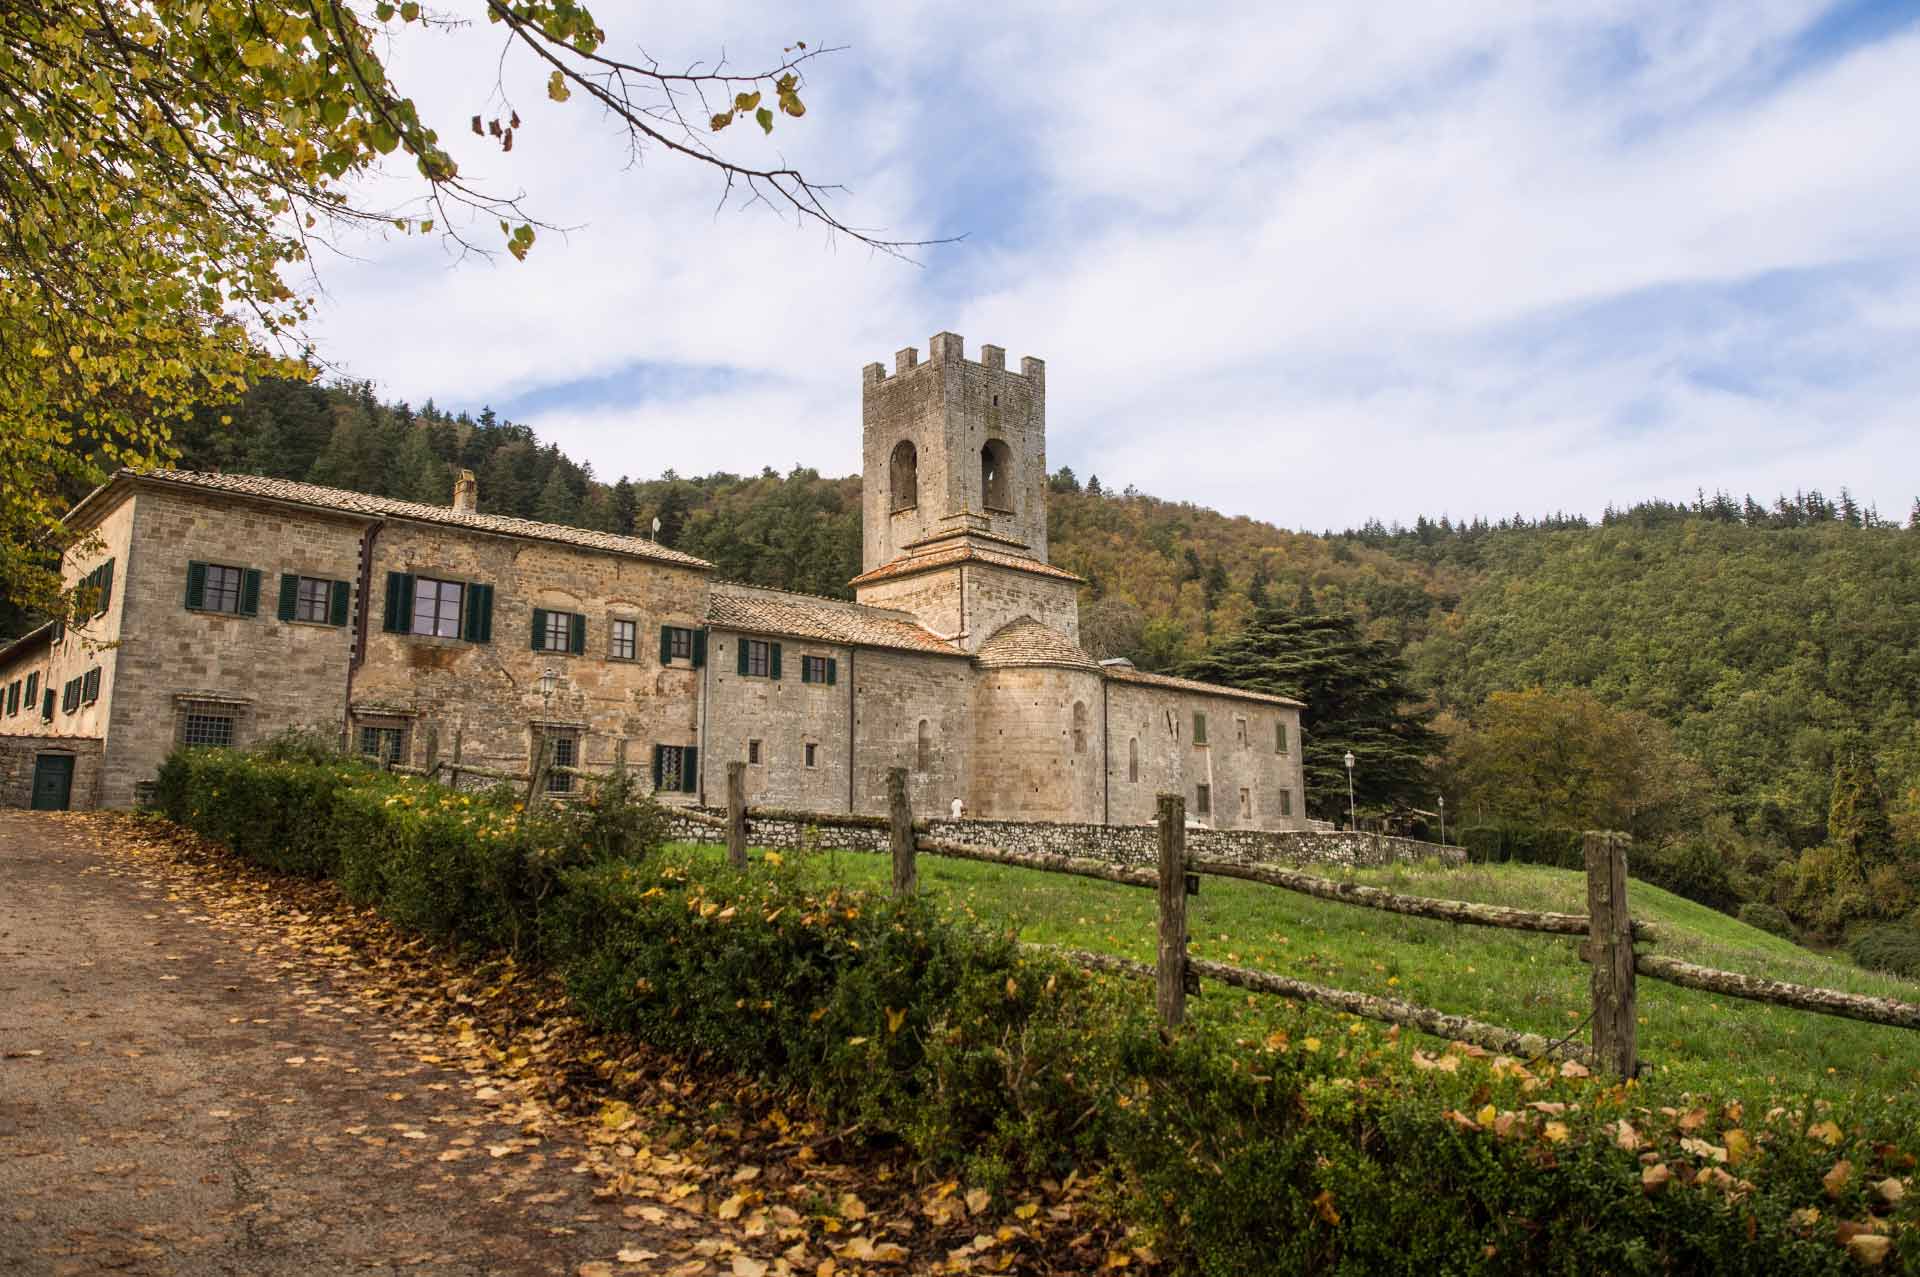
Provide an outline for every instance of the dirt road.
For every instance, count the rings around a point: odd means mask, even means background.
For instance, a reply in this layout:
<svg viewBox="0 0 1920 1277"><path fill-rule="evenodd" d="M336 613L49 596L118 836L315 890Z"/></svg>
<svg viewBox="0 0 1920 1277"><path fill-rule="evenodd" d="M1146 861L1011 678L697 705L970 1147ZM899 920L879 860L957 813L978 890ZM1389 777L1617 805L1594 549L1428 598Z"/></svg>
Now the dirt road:
<svg viewBox="0 0 1920 1277"><path fill-rule="evenodd" d="M302 947L170 872L160 859L105 853L110 818L0 811L0 1272L11 1274L177 1274L778 1272L788 1268L763 1214L757 1241L701 1212L702 1195L676 1187L690 1167L669 1152L657 1158L591 1123L560 1123L473 1046L471 1031L429 1022L328 961L325 946ZM629 1182L610 1187L612 1162Z"/></svg>

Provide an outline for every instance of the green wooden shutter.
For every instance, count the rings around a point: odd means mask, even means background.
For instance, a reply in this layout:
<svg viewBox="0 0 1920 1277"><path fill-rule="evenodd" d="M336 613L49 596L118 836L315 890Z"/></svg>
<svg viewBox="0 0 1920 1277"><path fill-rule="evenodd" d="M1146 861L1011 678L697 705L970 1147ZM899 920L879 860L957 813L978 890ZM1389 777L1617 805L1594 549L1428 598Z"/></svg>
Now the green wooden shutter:
<svg viewBox="0 0 1920 1277"><path fill-rule="evenodd" d="M44 721L50 721L54 717L55 701L55 693L50 685L45 690L42 703L42 712L41 716Z"/></svg>
<svg viewBox="0 0 1920 1277"><path fill-rule="evenodd" d="M769 666L771 679L778 680L782 677L781 654L781 644L776 642L770 644L770 661Z"/></svg>
<svg viewBox="0 0 1920 1277"><path fill-rule="evenodd" d="M66 626L64 620L54 620L49 642L57 647L63 640L66 632Z"/></svg>
<svg viewBox="0 0 1920 1277"><path fill-rule="evenodd" d="M801 668L802 672L802 680L803 684L809 684L813 681L812 674L812 661L803 655Z"/></svg>
<svg viewBox="0 0 1920 1277"><path fill-rule="evenodd" d="M664 746L656 744L653 750L653 763L652 774L654 790L658 791L662 784L664 776Z"/></svg>
<svg viewBox="0 0 1920 1277"><path fill-rule="evenodd" d="M333 581L330 588L330 622L337 627L348 624L351 598L351 585L345 581Z"/></svg>
<svg viewBox="0 0 1920 1277"><path fill-rule="evenodd" d="M283 572L280 577L280 582L277 617L282 622L295 620L299 581L298 575Z"/></svg>
<svg viewBox="0 0 1920 1277"><path fill-rule="evenodd" d="M466 620L463 636L467 641L481 643L490 642L493 595L493 586L480 583L469 583L466 588Z"/></svg>
<svg viewBox="0 0 1920 1277"><path fill-rule="evenodd" d="M414 591L414 577L410 574L389 571L387 575L386 601L382 627L386 632L399 633L410 633Z"/></svg>
<svg viewBox="0 0 1920 1277"><path fill-rule="evenodd" d="M586 647L586 617L582 614L573 614L571 621L571 650L573 654L584 654Z"/></svg>
<svg viewBox="0 0 1920 1277"><path fill-rule="evenodd" d="M671 657L671 648L673 627L663 625L660 630L659 653L660 663L664 666L670 663Z"/></svg>
<svg viewBox="0 0 1920 1277"><path fill-rule="evenodd" d="M536 651L544 651L546 624L548 613L544 609L534 608L532 614L532 626L530 640L530 649Z"/></svg>
<svg viewBox="0 0 1920 1277"><path fill-rule="evenodd" d="M251 616L257 615L261 582L261 574L259 570L249 568L244 570L240 614Z"/></svg>
<svg viewBox="0 0 1920 1277"><path fill-rule="evenodd" d="M704 667L707 659L707 631L703 628L694 630L692 640L693 663L696 668Z"/></svg>
<svg viewBox="0 0 1920 1277"><path fill-rule="evenodd" d="M698 749L690 746L682 749L681 787L683 792L694 793L698 790Z"/></svg>
<svg viewBox="0 0 1920 1277"><path fill-rule="evenodd" d="M112 592L114 560L110 559L99 569L100 576L99 595L97 605L97 614L104 614L108 609Z"/></svg>
<svg viewBox="0 0 1920 1277"><path fill-rule="evenodd" d="M837 682L837 658L828 658L827 663L827 677L826 681L829 686L834 686Z"/></svg>
<svg viewBox="0 0 1920 1277"><path fill-rule="evenodd" d="M736 637L737 653L737 671L739 675L744 676L748 674L748 649L749 641L743 637Z"/></svg>
<svg viewBox="0 0 1920 1277"><path fill-rule="evenodd" d="M190 610L201 610L204 606L204 594L207 572L207 563L195 561L189 562L184 606Z"/></svg>

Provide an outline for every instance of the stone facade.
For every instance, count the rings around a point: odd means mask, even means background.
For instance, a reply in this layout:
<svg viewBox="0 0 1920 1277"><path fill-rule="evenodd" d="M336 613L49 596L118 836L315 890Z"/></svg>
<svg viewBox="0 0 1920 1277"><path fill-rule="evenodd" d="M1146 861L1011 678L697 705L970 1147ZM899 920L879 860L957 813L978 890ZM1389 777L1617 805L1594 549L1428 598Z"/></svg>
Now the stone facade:
<svg viewBox="0 0 1920 1277"><path fill-rule="evenodd" d="M49 755L71 757L73 761L70 784L69 809L90 811L98 805L100 774L101 742L97 739L67 736L0 735L0 807L26 807L31 805L36 768L42 758Z"/></svg>
<svg viewBox="0 0 1920 1277"><path fill-rule="evenodd" d="M1222 829L1304 829L1304 815L1297 752L1299 703L1098 664L1077 646L1077 577L1047 562L1044 365L1032 358L1010 373L998 347L967 361L958 335L937 334L926 363L903 350L890 377L875 364L864 370L864 560L852 603L713 581L709 564L645 540L478 513L474 480L463 474L445 507L242 475L123 472L72 512L69 526L98 533L95 548L64 563L69 582L113 569L105 612L65 636L43 632L0 650L0 686L33 673L57 698L51 721L36 708L0 715L0 734L101 741L98 801L124 807L179 743L248 745L285 728L316 728L386 761L442 775L457 756L468 784L531 772L538 758L597 771L623 762L682 803L723 803L727 762L745 762L750 803L823 812L884 813L888 769L906 766L916 812L943 815L957 798L974 817L1125 825L1150 819L1156 791L1182 791L1196 816ZM1201 715L1212 729L1205 742L1191 734Z"/></svg>

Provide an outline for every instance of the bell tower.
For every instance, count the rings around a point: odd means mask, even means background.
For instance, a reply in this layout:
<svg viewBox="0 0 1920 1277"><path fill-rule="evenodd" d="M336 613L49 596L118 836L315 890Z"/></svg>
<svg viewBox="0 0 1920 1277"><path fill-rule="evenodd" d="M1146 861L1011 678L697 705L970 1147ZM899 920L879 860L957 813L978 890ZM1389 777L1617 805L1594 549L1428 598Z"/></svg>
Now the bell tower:
<svg viewBox="0 0 1920 1277"><path fill-rule="evenodd" d="M982 623L1028 615L1077 636L1076 576L1048 565L1045 435L1045 364L1040 358L1022 358L1018 372L1007 371L1004 348L983 344L978 362L965 359L962 337L944 331L931 337L926 363L912 346L897 352L892 375L876 362L863 369L863 571L853 583L860 602L912 611L925 626L975 649L993 631Z"/></svg>

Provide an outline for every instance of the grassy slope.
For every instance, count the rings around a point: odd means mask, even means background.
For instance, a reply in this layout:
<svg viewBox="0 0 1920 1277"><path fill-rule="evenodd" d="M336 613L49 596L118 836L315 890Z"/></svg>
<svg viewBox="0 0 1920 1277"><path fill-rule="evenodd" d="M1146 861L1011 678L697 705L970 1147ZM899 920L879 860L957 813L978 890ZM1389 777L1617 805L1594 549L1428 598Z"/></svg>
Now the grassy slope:
<svg viewBox="0 0 1920 1277"><path fill-rule="evenodd" d="M1588 969L1575 957L1573 940L1428 921L1343 905L1252 884L1209 878L1192 904L1189 923L1192 953L1346 989L1383 994L1517 1028L1552 1034L1570 1034L1588 1012ZM1920 1089L1920 1037L1911 1032L1729 999L1641 980L1641 1057L1657 1067L1656 1089L1745 1095L1754 1103L1775 1089L1798 1094L1890 1093ZM1147 891L1092 880L923 856L919 860L922 888L985 920L1015 924L1024 940L1106 951L1151 961L1154 949L1154 899ZM1875 974L1805 950L1702 906L1636 881L1629 887L1634 914L1676 934L1659 952L1704 964L1803 983L1920 1001L1920 984ZM1407 892L1540 909L1585 912L1585 876L1536 866L1500 865L1467 868L1403 867L1358 873L1357 879ZM1279 1025L1293 1032L1349 1033L1345 1018L1209 985L1194 1005L1197 1015L1226 1018L1256 1037ZM808 867L823 878L884 889L890 870L881 855L822 852Z"/></svg>

